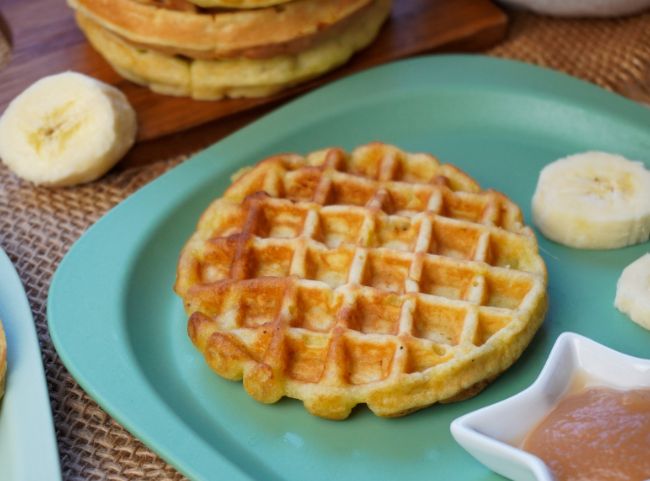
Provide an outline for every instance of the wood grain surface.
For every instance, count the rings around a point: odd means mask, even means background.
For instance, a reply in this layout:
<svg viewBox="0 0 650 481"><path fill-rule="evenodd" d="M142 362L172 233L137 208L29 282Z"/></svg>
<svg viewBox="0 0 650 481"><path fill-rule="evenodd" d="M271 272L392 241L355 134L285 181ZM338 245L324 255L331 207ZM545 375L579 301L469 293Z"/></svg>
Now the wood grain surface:
<svg viewBox="0 0 650 481"><path fill-rule="evenodd" d="M381 63L434 50L463 51L484 49L502 39L505 34L507 16L489 0L395 0L392 16L373 45L355 56L349 64L324 77L268 98L203 101L159 95L119 77L111 68L88 44L74 22L72 13L63 0L0 0L0 27L8 35L12 50L10 60L0 71L0 111L4 110L8 102L27 86L43 76L66 70L80 71L117 86L126 94L138 113L139 123L138 141L149 149L159 144L156 140L171 136L157 148L175 148L174 134L211 122L213 126L202 133L194 133L193 138L215 140L208 132L214 130L214 120L229 118L216 129L224 135L262 114L280 102L323 83Z"/></svg>

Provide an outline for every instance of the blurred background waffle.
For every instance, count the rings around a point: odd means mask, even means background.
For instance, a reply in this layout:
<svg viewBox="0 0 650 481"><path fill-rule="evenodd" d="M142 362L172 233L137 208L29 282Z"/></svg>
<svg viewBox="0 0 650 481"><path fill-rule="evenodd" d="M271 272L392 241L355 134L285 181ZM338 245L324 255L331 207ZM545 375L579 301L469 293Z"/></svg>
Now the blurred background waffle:
<svg viewBox="0 0 650 481"><path fill-rule="evenodd" d="M125 78L148 87L158 93L191 97L201 100L216 100L226 97L263 97L320 75L344 63L357 51L369 45L376 37L381 26L390 13L391 0L294 0L280 7L238 10L226 10L219 8L199 8L189 1L159 2L132 0L69 0L69 4L77 11L77 22L95 49Z"/></svg>

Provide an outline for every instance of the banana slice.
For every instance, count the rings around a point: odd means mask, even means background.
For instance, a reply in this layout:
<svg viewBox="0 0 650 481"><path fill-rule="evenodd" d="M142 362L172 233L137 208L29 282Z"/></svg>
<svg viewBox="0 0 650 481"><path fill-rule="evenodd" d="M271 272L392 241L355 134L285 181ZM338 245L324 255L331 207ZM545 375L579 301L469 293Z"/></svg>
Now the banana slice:
<svg viewBox="0 0 650 481"><path fill-rule="evenodd" d="M64 186L92 181L104 174L127 152L135 140L136 126L135 112L123 94L115 88L84 75L72 72L65 72L41 79L29 87L12 101L0 119L0 158L15 174L34 183L52 186Z"/></svg>
<svg viewBox="0 0 650 481"><path fill-rule="evenodd" d="M587 152L560 159L548 165L541 171L532 201L532 210L534 222L543 234L550 239L572 247L592 249L603 249L616 248L646 241L650 236L650 171L646 170L642 163L629 160L621 156L600 152Z"/></svg>
<svg viewBox="0 0 650 481"><path fill-rule="evenodd" d="M614 304L617 309L626 314L635 322L645 328L650 330L650 253L643 256L632 263L624 269L617 283L616 295Z"/></svg>

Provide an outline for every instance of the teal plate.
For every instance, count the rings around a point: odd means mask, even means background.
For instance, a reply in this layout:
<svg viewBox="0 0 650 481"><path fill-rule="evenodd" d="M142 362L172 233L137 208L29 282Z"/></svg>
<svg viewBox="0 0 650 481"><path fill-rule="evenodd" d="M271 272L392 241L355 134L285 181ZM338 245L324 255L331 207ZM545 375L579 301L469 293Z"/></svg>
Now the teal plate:
<svg viewBox="0 0 650 481"><path fill-rule="evenodd" d="M0 401L0 480L5 481L61 481L59 459L46 382L35 328L29 304L21 282L8 256L0 248L0 318L4 326L7 343L7 370L5 395Z"/></svg>
<svg viewBox="0 0 650 481"><path fill-rule="evenodd" d="M172 292L178 253L205 207L225 190L232 172L272 154L285 151L306 152L333 145L349 148L378 139L411 151L428 151L462 168L486 187L503 191L522 207L530 223L529 204L540 168L560 156L591 149L612 151L648 163L650 148L650 110L593 86L558 73L510 61L470 56L440 56L420 58L388 65L339 81L292 103L199 154L137 192L105 216L77 242L58 268L50 290L48 309L50 333L62 360L84 389L130 431L193 480L422 480L426 479L471 480L499 479L460 448L451 437L448 424L456 417L519 392L535 380L556 337L566 329L580 333L617 350L641 357L650 356L650 334L612 308L616 281L623 267L649 250L649 243L612 251L579 251L539 239L549 269L551 305L546 321L521 359L479 396L465 402L435 406L399 419L379 419L361 405L346 422L333 422L309 415L298 401L285 399L274 405L259 404L246 394L240 383L227 381L212 373L188 339L182 303Z"/></svg>

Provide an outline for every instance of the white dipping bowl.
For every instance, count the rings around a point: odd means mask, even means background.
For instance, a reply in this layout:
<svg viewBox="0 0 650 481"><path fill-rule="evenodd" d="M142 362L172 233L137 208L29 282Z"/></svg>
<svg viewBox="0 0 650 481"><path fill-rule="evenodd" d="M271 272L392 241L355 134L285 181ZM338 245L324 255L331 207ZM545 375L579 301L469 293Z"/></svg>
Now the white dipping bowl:
<svg viewBox="0 0 650 481"><path fill-rule="evenodd" d="M553 475L541 459L518 448L528 433L555 407L558 402L571 388L577 380L583 381L585 386L603 386L618 389L650 388L650 360L633 357L615 351L578 334L566 332L559 336L540 375L530 387L516 395L458 418L451 423L451 432L456 441L474 457L495 472L515 481L554 481Z"/></svg>
<svg viewBox="0 0 650 481"><path fill-rule="evenodd" d="M577 17L613 17L633 14L650 7L650 0L501 0L501 2L509 5L528 9L538 13L558 16Z"/></svg>

